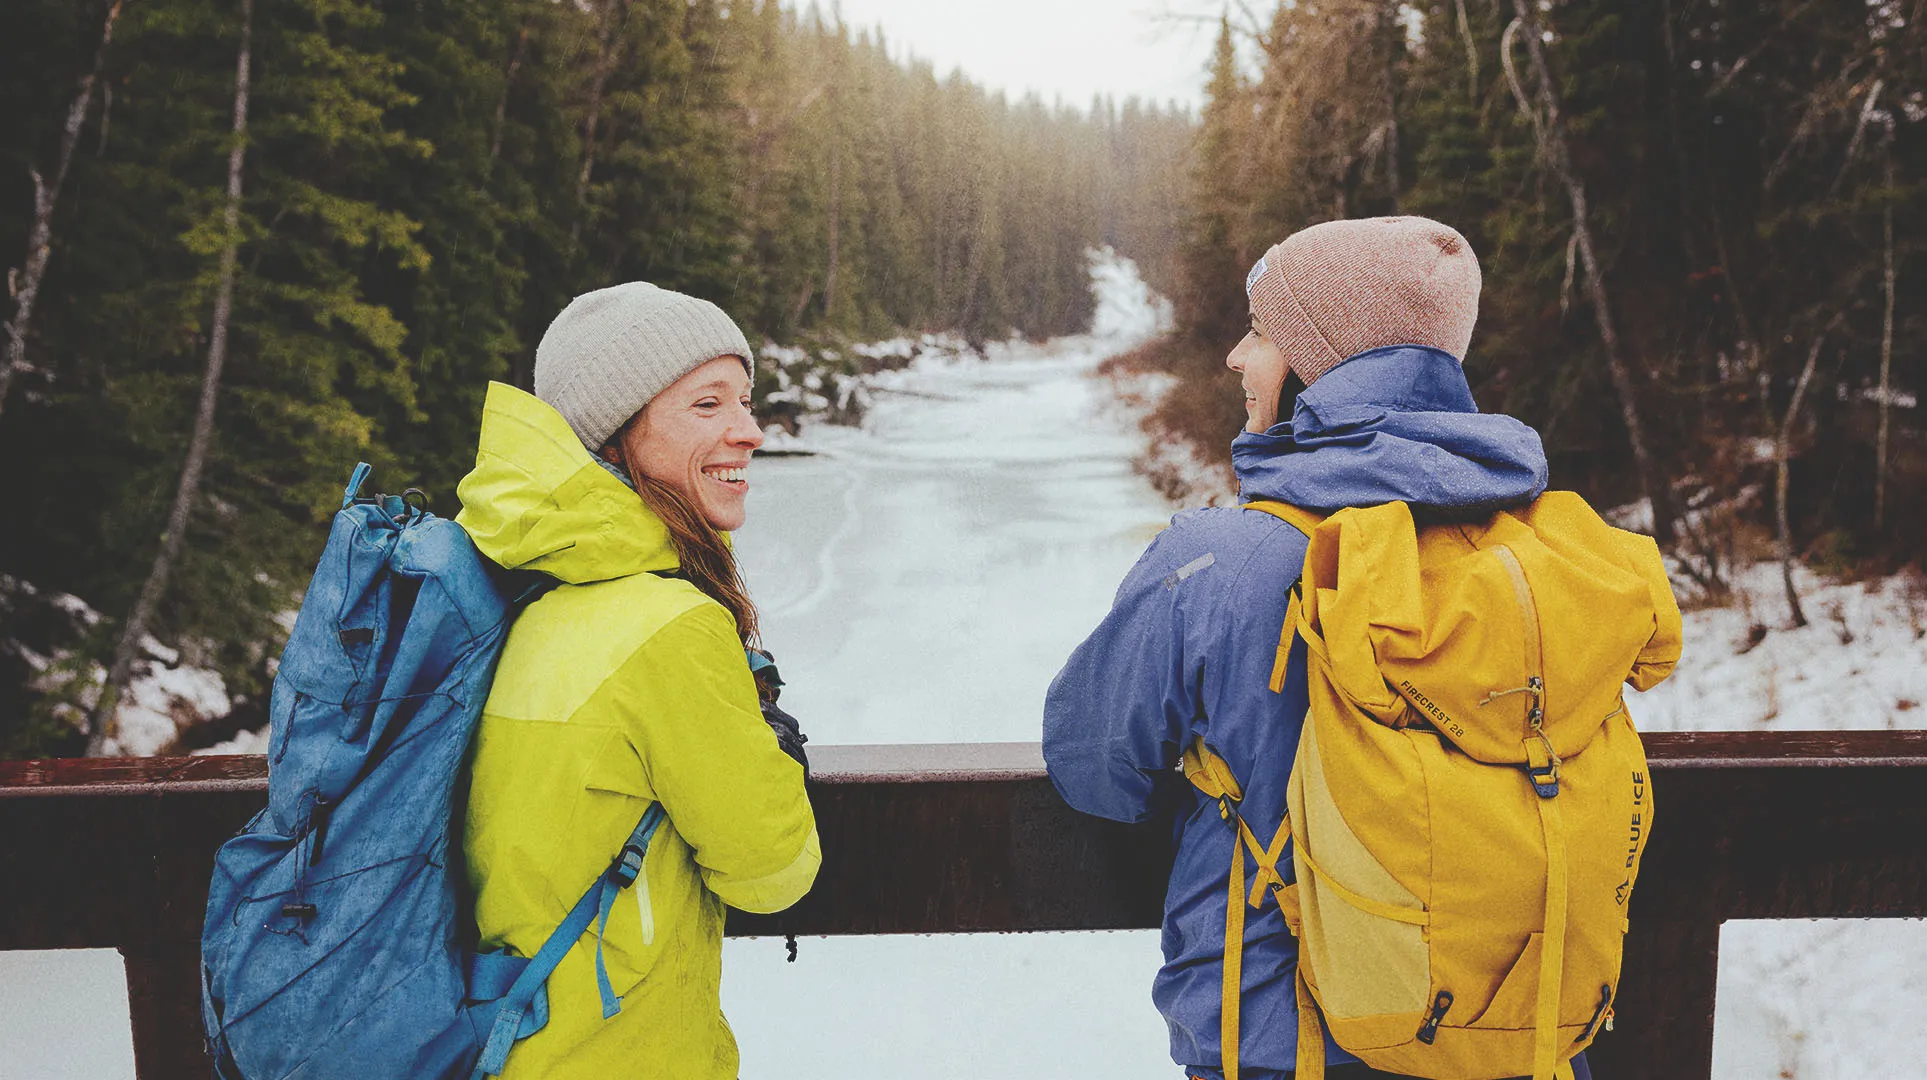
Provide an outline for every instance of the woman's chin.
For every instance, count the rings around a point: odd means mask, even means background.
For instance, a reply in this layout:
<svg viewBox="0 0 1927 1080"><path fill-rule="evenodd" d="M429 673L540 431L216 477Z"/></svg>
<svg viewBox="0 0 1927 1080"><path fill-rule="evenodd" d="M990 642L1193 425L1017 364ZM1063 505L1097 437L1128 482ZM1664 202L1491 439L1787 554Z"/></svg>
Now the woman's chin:
<svg viewBox="0 0 1927 1080"><path fill-rule="evenodd" d="M704 507L704 518L712 528L722 532L733 532L741 528L747 519L746 510L740 503L733 507L712 505Z"/></svg>

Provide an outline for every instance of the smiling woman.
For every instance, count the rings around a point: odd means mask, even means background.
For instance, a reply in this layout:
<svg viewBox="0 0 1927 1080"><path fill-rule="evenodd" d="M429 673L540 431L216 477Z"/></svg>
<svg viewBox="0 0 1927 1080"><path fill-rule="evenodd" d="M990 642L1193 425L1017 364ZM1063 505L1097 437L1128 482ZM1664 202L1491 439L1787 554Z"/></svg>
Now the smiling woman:
<svg viewBox="0 0 1927 1080"><path fill-rule="evenodd" d="M762 438L749 410L753 357L738 327L712 303L632 282L580 296L553 322L537 350L534 397L499 383L490 386L475 469L462 481L460 522L484 554L507 569L541 572L556 582L513 623L475 739L465 841L481 946L531 957L567 914L566 903L599 877L648 811L659 805L667 816L624 895L600 913L596 948L570 949L548 982L548 1020L509 1054L506 1077L597 1077L633 1073L728 1080L737 1074L737 1048L718 1005L724 904L760 913L780 910L800 898L812 882L821 857L802 772L767 724L746 651L757 623L724 532L743 524L747 464Z"/></svg>

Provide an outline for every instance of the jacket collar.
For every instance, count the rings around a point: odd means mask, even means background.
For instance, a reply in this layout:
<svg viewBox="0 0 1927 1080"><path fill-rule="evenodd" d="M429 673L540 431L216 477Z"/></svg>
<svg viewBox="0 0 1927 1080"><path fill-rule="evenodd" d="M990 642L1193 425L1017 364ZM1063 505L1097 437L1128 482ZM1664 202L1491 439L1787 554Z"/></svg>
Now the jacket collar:
<svg viewBox="0 0 1927 1080"><path fill-rule="evenodd" d="M678 569L679 561L665 525L617 475L601 466L555 409L532 395L505 384L491 383L486 397L476 464L457 489L463 507L457 518L483 554L503 567L541 570L572 584Z"/></svg>
<svg viewBox="0 0 1927 1080"><path fill-rule="evenodd" d="M1401 500L1413 506L1479 514L1530 502L1546 489L1547 465L1539 434L1511 416L1479 413L1459 362L1446 352L1426 346L1402 345L1371 350L1347 359L1299 395L1291 418L1261 434L1241 433L1232 444L1242 499L1274 499L1321 511Z"/></svg>

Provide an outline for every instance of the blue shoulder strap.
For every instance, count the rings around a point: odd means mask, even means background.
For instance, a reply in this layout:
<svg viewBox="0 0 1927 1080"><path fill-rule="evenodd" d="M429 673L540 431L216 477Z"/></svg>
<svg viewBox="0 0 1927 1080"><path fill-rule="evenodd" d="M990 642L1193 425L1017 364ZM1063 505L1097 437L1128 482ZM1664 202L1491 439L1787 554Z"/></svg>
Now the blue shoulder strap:
<svg viewBox="0 0 1927 1080"><path fill-rule="evenodd" d="M482 1052L470 1080L499 1075L517 1038L524 1014L563 957L594 921L597 925L596 972L605 1020L620 1011L621 1001L614 993L605 968L601 938L617 894L639 877L651 838L666 814L658 801L649 807L608 869L587 890L504 995Z"/></svg>

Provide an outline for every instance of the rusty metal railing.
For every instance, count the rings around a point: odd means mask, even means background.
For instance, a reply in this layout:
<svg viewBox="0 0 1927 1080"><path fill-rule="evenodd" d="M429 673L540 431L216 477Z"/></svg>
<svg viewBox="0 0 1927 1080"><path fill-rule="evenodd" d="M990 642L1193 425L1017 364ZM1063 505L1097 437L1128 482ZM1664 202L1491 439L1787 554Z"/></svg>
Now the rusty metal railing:
<svg viewBox="0 0 1927 1080"><path fill-rule="evenodd" d="M1709 1075L1720 924L1727 919L1927 916L1927 732L1648 734L1657 818L1634 901L1615 1031L1601 1036L1591 1057L1601 1078L1704 1078ZM731 918L731 934L876 934L1148 928L1158 925L1169 859L1168 823L1123 826L1079 815L1051 790L1034 744L813 747L813 794L826 858L815 889L800 905L778 916ZM214 849L264 804L266 765L261 757L0 762L0 950L113 947L125 956L137 1067L145 1079L208 1076L198 1034L197 940Z"/></svg>

